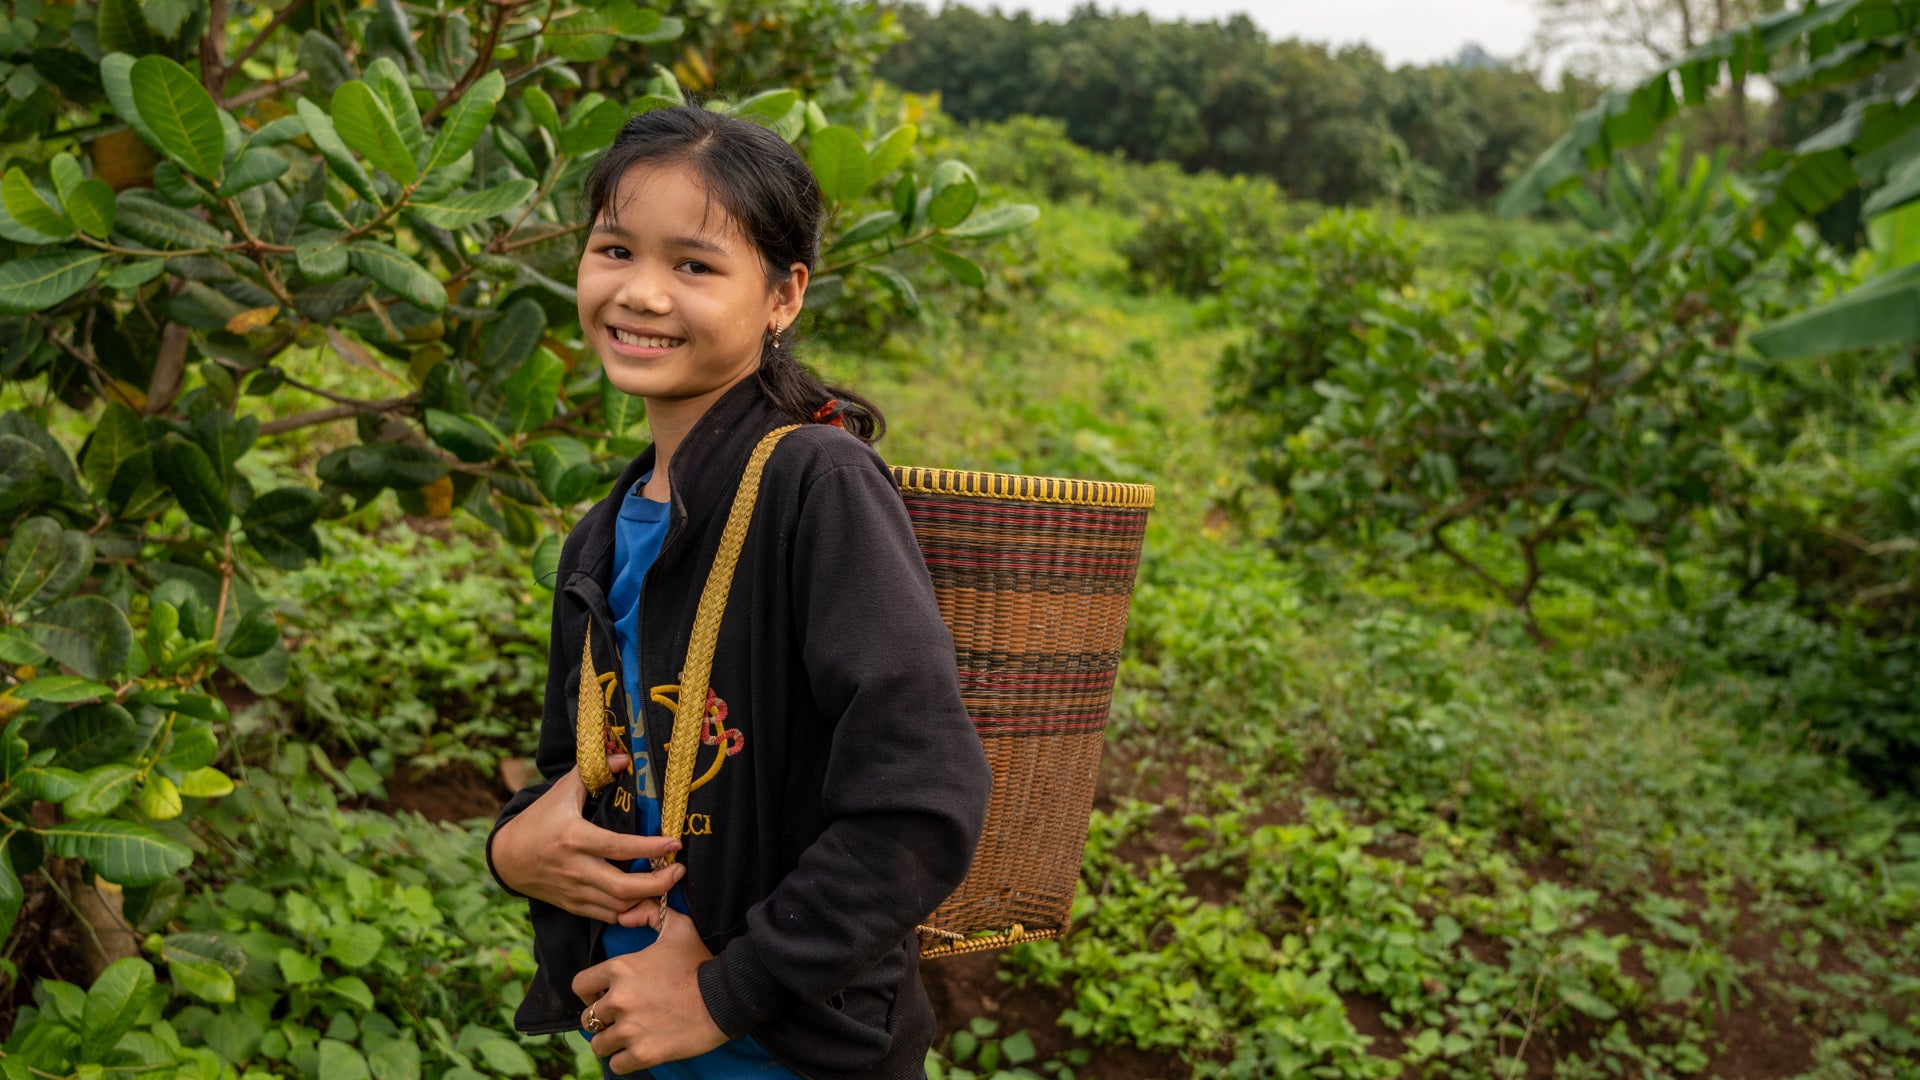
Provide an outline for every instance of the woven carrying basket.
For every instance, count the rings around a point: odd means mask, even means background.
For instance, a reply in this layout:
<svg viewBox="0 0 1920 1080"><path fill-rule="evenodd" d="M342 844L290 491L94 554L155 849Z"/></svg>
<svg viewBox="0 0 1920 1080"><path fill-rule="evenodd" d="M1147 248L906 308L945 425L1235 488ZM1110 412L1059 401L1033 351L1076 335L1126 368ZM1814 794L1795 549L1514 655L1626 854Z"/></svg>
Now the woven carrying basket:
<svg viewBox="0 0 1920 1080"><path fill-rule="evenodd" d="M1087 834L1108 714L1147 518L1155 497L1152 486L917 468L893 467L946 620L955 640L962 695L992 768L994 781L986 825L968 877L921 928L922 957L953 955L1057 936L1066 930Z"/></svg>

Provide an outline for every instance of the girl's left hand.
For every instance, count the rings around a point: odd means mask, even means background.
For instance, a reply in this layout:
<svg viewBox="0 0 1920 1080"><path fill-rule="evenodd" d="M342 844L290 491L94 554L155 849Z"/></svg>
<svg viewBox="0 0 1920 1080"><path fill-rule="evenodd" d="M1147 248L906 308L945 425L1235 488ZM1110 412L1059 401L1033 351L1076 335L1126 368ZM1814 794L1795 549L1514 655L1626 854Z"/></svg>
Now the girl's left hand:
<svg viewBox="0 0 1920 1080"><path fill-rule="evenodd" d="M672 911L657 942L638 952L616 956L579 973L571 987L604 1025L589 1044L596 1056L606 1059L613 1073L620 1074L697 1056L728 1041L710 1017L697 984L698 965L711 957L689 916Z"/></svg>

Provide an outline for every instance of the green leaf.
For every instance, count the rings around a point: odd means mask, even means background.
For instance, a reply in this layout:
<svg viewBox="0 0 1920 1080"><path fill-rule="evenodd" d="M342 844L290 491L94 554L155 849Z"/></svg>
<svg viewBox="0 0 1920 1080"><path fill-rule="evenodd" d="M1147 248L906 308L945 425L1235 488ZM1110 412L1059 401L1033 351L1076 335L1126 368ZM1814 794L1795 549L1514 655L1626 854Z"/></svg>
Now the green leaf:
<svg viewBox="0 0 1920 1080"><path fill-rule="evenodd" d="M160 142L157 147L185 170L210 180L220 180L226 140L219 109L200 81L175 62L159 55L146 55L135 61L128 76L137 108L147 127Z"/></svg>
<svg viewBox="0 0 1920 1080"><path fill-rule="evenodd" d="M831 201L845 201L861 193L871 182L873 175L871 162L863 142L857 133L844 126L833 125L814 132L808 154L808 161L825 198Z"/></svg>
<svg viewBox="0 0 1920 1080"><path fill-rule="evenodd" d="M116 198L113 189L104 181L97 178L82 179L65 198L65 206L69 216L80 231L98 239L106 239L112 232L116 218Z"/></svg>
<svg viewBox="0 0 1920 1080"><path fill-rule="evenodd" d="M243 658L221 655L220 666L238 677L256 694L264 697L279 693L288 683L292 658L284 645L277 645L254 657Z"/></svg>
<svg viewBox="0 0 1920 1080"><path fill-rule="evenodd" d="M982 268L972 260L955 253L936 248L930 248L930 253L935 261L952 277L960 283L972 288L983 288L986 282L985 274Z"/></svg>
<svg viewBox="0 0 1920 1080"><path fill-rule="evenodd" d="M53 804L63 803L80 789L83 782L83 774L55 766L25 768L13 778L20 791L24 792L29 798Z"/></svg>
<svg viewBox="0 0 1920 1080"><path fill-rule="evenodd" d="M978 201L977 181L971 169L959 161L945 161L935 169L930 186L932 194L927 209L927 218L936 227L946 229L959 225L971 213Z"/></svg>
<svg viewBox="0 0 1920 1080"><path fill-rule="evenodd" d="M147 23L164 38L171 39L177 38L181 27L196 8L192 0L144 0L142 8Z"/></svg>
<svg viewBox="0 0 1920 1080"><path fill-rule="evenodd" d="M1773 323L1754 334L1750 340L1755 349L1768 357L1785 360L1845 350L1920 342L1920 262L1875 278L1826 304Z"/></svg>
<svg viewBox="0 0 1920 1080"><path fill-rule="evenodd" d="M218 769L211 766L203 766L186 774L180 783L179 788L182 795L197 798L219 798L231 793L236 789L232 779Z"/></svg>
<svg viewBox="0 0 1920 1080"><path fill-rule="evenodd" d="M81 468L95 496L104 497L112 486L115 477L124 465L150 454L146 431L139 417L127 405L109 401L82 451Z"/></svg>
<svg viewBox="0 0 1920 1080"><path fill-rule="evenodd" d="M326 162L329 170L365 200L377 206L382 205L378 192L370 176L337 132L331 117L315 103L303 97L296 102L299 115L306 124L308 135Z"/></svg>
<svg viewBox="0 0 1920 1080"><path fill-rule="evenodd" d="M447 463L432 451L424 447L393 443L376 443L346 447L327 454L314 466L322 481L344 487L360 489L377 489L381 488L416 489L432 483L450 471Z"/></svg>
<svg viewBox="0 0 1920 1080"><path fill-rule="evenodd" d="M560 130L560 117L552 99L544 90L537 86L529 86L522 94L522 102L527 108L535 122L557 138Z"/></svg>
<svg viewBox="0 0 1920 1080"><path fill-rule="evenodd" d="M41 834L53 852L63 857L84 859L98 875L123 886L152 885L166 880L192 864L192 849L141 824L117 819L93 819L79 822L62 822L43 829Z"/></svg>
<svg viewBox="0 0 1920 1080"><path fill-rule="evenodd" d="M490 70L459 98L447 112L429 150L423 172L429 174L454 162L472 150L490 122L505 91L505 77L497 70Z"/></svg>
<svg viewBox="0 0 1920 1080"><path fill-rule="evenodd" d="M916 291L909 280L898 270L890 266L882 265L869 265L863 268L869 275L882 284L900 301L909 313L917 313L920 309L920 302Z"/></svg>
<svg viewBox="0 0 1920 1080"><path fill-rule="evenodd" d="M48 203L22 169L16 166L8 169L0 181L0 204L12 220L22 226L55 241L71 238L75 230L73 223L54 206Z"/></svg>
<svg viewBox="0 0 1920 1080"><path fill-rule="evenodd" d="M345 1042L329 1038L322 1038L319 1042L317 1075L328 1080L372 1080L365 1057L359 1050Z"/></svg>
<svg viewBox="0 0 1920 1080"><path fill-rule="evenodd" d="M295 244L295 259L302 274L314 283L329 283L346 275L349 263L348 252L343 233L334 230L299 237Z"/></svg>
<svg viewBox="0 0 1920 1080"><path fill-rule="evenodd" d="M496 425L509 434L522 434L543 424L555 414L557 397L565 372L565 364L549 350L539 347L528 358L502 386L503 400L495 419Z"/></svg>
<svg viewBox="0 0 1920 1080"><path fill-rule="evenodd" d="M166 269L165 261L159 258L129 262L105 274L101 279L101 284L106 287L124 292L130 292L160 276Z"/></svg>
<svg viewBox="0 0 1920 1080"><path fill-rule="evenodd" d="M276 962L282 977L288 983L294 985L303 985L319 981L322 976L323 968L319 958L308 956L292 948L283 947L276 953Z"/></svg>
<svg viewBox="0 0 1920 1080"><path fill-rule="evenodd" d="M123 804L139 778L139 769L120 761L98 766L82 774L79 788L64 801L63 809L68 819L99 818L109 815Z"/></svg>
<svg viewBox="0 0 1920 1080"><path fill-rule="evenodd" d="M29 639L63 664L91 679L102 679L124 670L131 652L132 632L125 614L108 599L89 594L68 598L32 615L21 624Z"/></svg>
<svg viewBox="0 0 1920 1080"><path fill-rule="evenodd" d="M177 787L166 776L155 773L149 775L139 791L137 801L140 811L149 819L160 821L171 820L183 813L184 805Z"/></svg>
<svg viewBox="0 0 1920 1080"><path fill-rule="evenodd" d="M356 80L345 83L334 92L331 104L332 122L342 142L405 186L414 185L419 175L415 161L384 101L364 82Z"/></svg>
<svg viewBox="0 0 1920 1080"><path fill-rule="evenodd" d="M149 194L135 189L120 193L118 200L117 229L151 246L165 250L182 250L223 246L226 242L225 234L197 216L152 198Z"/></svg>
<svg viewBox="0 0 1920 1080"><path fill-rule="evenodd" d="M283 570L296 569L322 556L320 541L314 528L326 501L318 492L304 487L290 486L275 489L255 499L248 507L242 518L242 526L248 542L271 564Z"/></svg>
<svg viewBox="0 0 1920 1080"><path fill-rule="evenodd" d="M9 938L24 900L24 889L13 864L13 857L5 844L0 844L0 938Z"/></svg>
<svg viewBox="0 0 1920 1080"><path fill-rule="evenodd" d="M401 298L427 311L438 312L445 308L447 301L445 289L437 279L417 262L389 245L361 239L348 245L349 262L353 269L363 274Z"/></svg>
<svg viewBox="0 0 1920 1080"><path fill-rule="evenodd" d="M372 1011L375 1006L375 1000L372 992L364 980L356 976L343 976L330 980L325 987L329 992L348 1001L364 1011Z"/></svg>
<svg viewBox="0 0 1920 1080"><path fill-rule="evenodd" d="M347 969L356 970L364 967L377 957L385 942L384 936L377 927L358 922L337 923L327 930L328 942L326 954Z"/></svg>
<svg viewBox="0 0 1920 1080"><path fill-rule="evenodd" d="M900 223L900 216L889 209L866 215L835 240L828 252L836 252L878 239Z"/></svg>
<svg viewBox="0 0 1920 1080"><path fill-rule="evenodd" d="M546 333L547 323L544 308L537 302L524 296L507 305L493 324L481 356L480 369L492 378L509 369L518 369L532 353Z"/></svg>
<svg viewBox="0 0 1920 1080"><path fill-rule="evenodd" d="M136 723L131 713L117 703L108 702L78 706L60 714L50 724L50 733L56 752L51 765L74 770L83 770L118 759L132 750L136 733Z"/></svg>
<svg viewBox="0 0 1920 1080"><path fill-rule="evenodd" d="M86 995L80 1033L79 1060L86 1062L104 1062L114 1046L138 1021L156 981L152 966L143 959L132 957L117 960L102 971Z"/></svg>
<svg viewBox="0 0 1920 1080"><path fill-rule="evenodd" d="M68 675L51 675L34 678L14 688L12 696L21 701L44 701L67 704L84 701L95 701L111 696L113 691L104 683Z"/></svg>
<svg viewBox="0 0 1920 1080"><path fill-rule="evenodd" d="M95 30L100 47L104 50L141 55L154 51L154 44L148 23L136 0L101 0L95 24Z"/></svg>
<svg viewBox="0 0 1920 1080"><path fill-rule="evenodd" d="M269 149L258 147L248 149L236 160L225 181L216 190L215 195L221 198L227 198L276 179L289 170L291 164L287 158Z"/></svg>
<svg viewBox="0 0 1920 1080"><path fill-rule="evenodd" d="M281 635L279 625L272 605L262 604L247 612L232 628L232 633L222 648L228 656L243 659L255 657L280 643Z"/></svg>
<svg viewBox="0 0 1920 1080"><path fill-rule="evenodd" d="M199 444L174 433L168 433L155 449L155 465L160 478L171 488L182 509L193 522L216 533L225 534L232 524L232 511L227 499L225 484L213 462Z"/></svg>
<svg viewBox="0 0 1920 1080"><path fill-rule="evenodd" d="M530 561L530 576L535 583L545 588L551 589L555 587L562 544L561 536L553 534L543 535L535 548Z"/></svg>
<svg viewBox="0 0 1920 1080"><path fill-rule="evenodd" d="M236 998L236 989L233 974L219 968L190 961L177 961L169 964L169 973L175 985L181 992L204 1001L217 1004L232 1003Z"/></svg>
<svg viewBox="0 0 1920 1080"><path fill-rule="evenodd" d="M972 216L957 225L946 230L948 236L970 238L988 238L1009 234L1028 227L1038 221L1041 215L1037 207L1025 204L1015 204L1000 207Z"/></svg>
<svg viewBox="0 0 1920 1080"><path fill-rule="evenodd" d="M56 195L63 204L71 197L72 193L86 177L78 161L72 154L62 152L54 155L49 164L49 171L54 183Z"/></svg>
<svg viewBox="0 0 1920 1080"><path fill-rule="evenodd" d="M580 441L567 437L559 437L534 443L527 451L535 466L535 475L540 487L550 501L563 506L578 502L598 479L590 451Z"/></svg>
<svg viewBox="0 0 1920 1080"><path fill-rule="evenodd" d="M765 124L769 124L786 116L800 100L800 92L790 89L775 89L753 95L739 102L731 111L734 116Z"/></svg>
<svg viewBox="0 0 1920 1080"><path fill-rule="evenodd" d="M1016 1066L1025 1064L1035 1059L1038 1053L1031 1036L1027 1031L1023 1030L1002 1040L1000 1044L1002 1052L1008 1062Z"/></svg>
<svg viewBox="0 0 1920 1080"><path fill-rule="evenodd" d="M536 1068L530 1056L516 1043L503 1037L496 1036L482 1040L473 1049L493 1073L514 1076L533 1076Z"/></svg>
<svg viewBox="0 0 1920 1080"><path fill-rule="evenodd" d="M500 454L499 442L474 418L429 407L424 413L424 423L429 435L435 443L448 450L464 462L475 463L491 460Z"/></svg>
<svg viewBox="0 0 1920 1080"><path fill-rule="evenodd" d="M871 167L875 178L884 177L904 165L917 139L918 129L915 124L904 124L891 130L878 141L872 152Z"/></svg>
<svg viewBox="0 0 1920 1080"><path fill-rule="evenodd" d="M125 122L150 147L159 148L160 141L140 115L131 81L131 74L136 58L123 50L111 52L100 61L102 84L116 115Z"/></svg>
<svg viewBox="0 0 1920 1080"><path fill-rule="evenodd" d="M538 186L534 180L521 178L513 180L486 190L431 204L412 204L409 208L427 223L445 228L456 228L497 216L522 205Z"/></svg>
<svg viewBox="0 0 1920 1080"><path fill-rule="evenodd" d="M0 567L0 607L12 609L33 601L50 601L66 594L84 577L94 562L92 543L86 533L65 529L52 518L37 515L16 527Z"/></svg>
<svg viewBox="0 0 1920 1080"><path fill-rule="evenodd" d="M602 424L609 435L622 436L644 417L644 404L642 399L624 392L615 387L603 372L599 385Z"/></svg>
<svg viewBox="0 0 1920 1080"><path fill-rule="evenodd" d="M560 150L568 155L581 156L596 153L611 144L627 119L626 110L614 101L604 101L566 124L559 138Z"/></svg>
<svg viewBox="0 0 1920 1080"><path fill-rule="evenodd" d="M419 112L405 75L392 58L383 56L376 59L368 66L365 78L366 85L379 97L393 121L411 161L418 162L422 150L426 145Z"/></svg>
<svg viewBox="0 0 1920 1080"><path fill-rule="evenodd" d="M0 315L22 315L36 313L52 308L82 290L92 279L98 264L105 258L105 254L78 250L68 250L32 256L0 265Z"/></svg>

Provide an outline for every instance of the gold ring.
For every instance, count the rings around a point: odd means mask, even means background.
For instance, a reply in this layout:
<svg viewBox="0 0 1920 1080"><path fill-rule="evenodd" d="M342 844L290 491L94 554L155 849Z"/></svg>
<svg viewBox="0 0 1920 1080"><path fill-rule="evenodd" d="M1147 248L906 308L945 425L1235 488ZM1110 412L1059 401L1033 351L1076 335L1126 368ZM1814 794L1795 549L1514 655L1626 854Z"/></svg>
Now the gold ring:
<svg viewBox="0 0 1920 1080"><path fill-rule="evenodd" d="M591 1034L596 1034L604 1028L605 1024L595 1013L594 1007L590 1005L587 1010L584 1029Z"/></svg>

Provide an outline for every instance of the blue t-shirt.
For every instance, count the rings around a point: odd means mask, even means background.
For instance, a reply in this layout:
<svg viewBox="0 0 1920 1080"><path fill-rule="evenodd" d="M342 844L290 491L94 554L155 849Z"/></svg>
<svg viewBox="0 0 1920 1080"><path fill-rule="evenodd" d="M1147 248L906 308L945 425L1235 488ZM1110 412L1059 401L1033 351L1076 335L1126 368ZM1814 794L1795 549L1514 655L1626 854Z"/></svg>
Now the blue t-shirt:
<svg viewBox="0 0 1920 1080"><path fill-rule="evenodd" d="M614 578L608 593L609 606L616 613L615 628L622 668L622 684L635 711L626 730L640 796L636 803L637 826L643 835L659 835L662 811L649 764L649 748L640 712L648 698L648 689L638 684L637 634L641 586L646 573L657 557L669 527L669 504L644 498L637 485L622 499L615 535ZM740 1037L695 1058L653 1066L647 1073L656 1080L797 1080L798 1076L780 1064L750 1036ZM627 927L616 924L604 927L600 938L608 957L636 952L653 944L658 935L651 925ZM684 915L688 908L679 888L669 893L669 906ZM628 869L640 873L651 869L648 860L636 860Z"/></svg>

